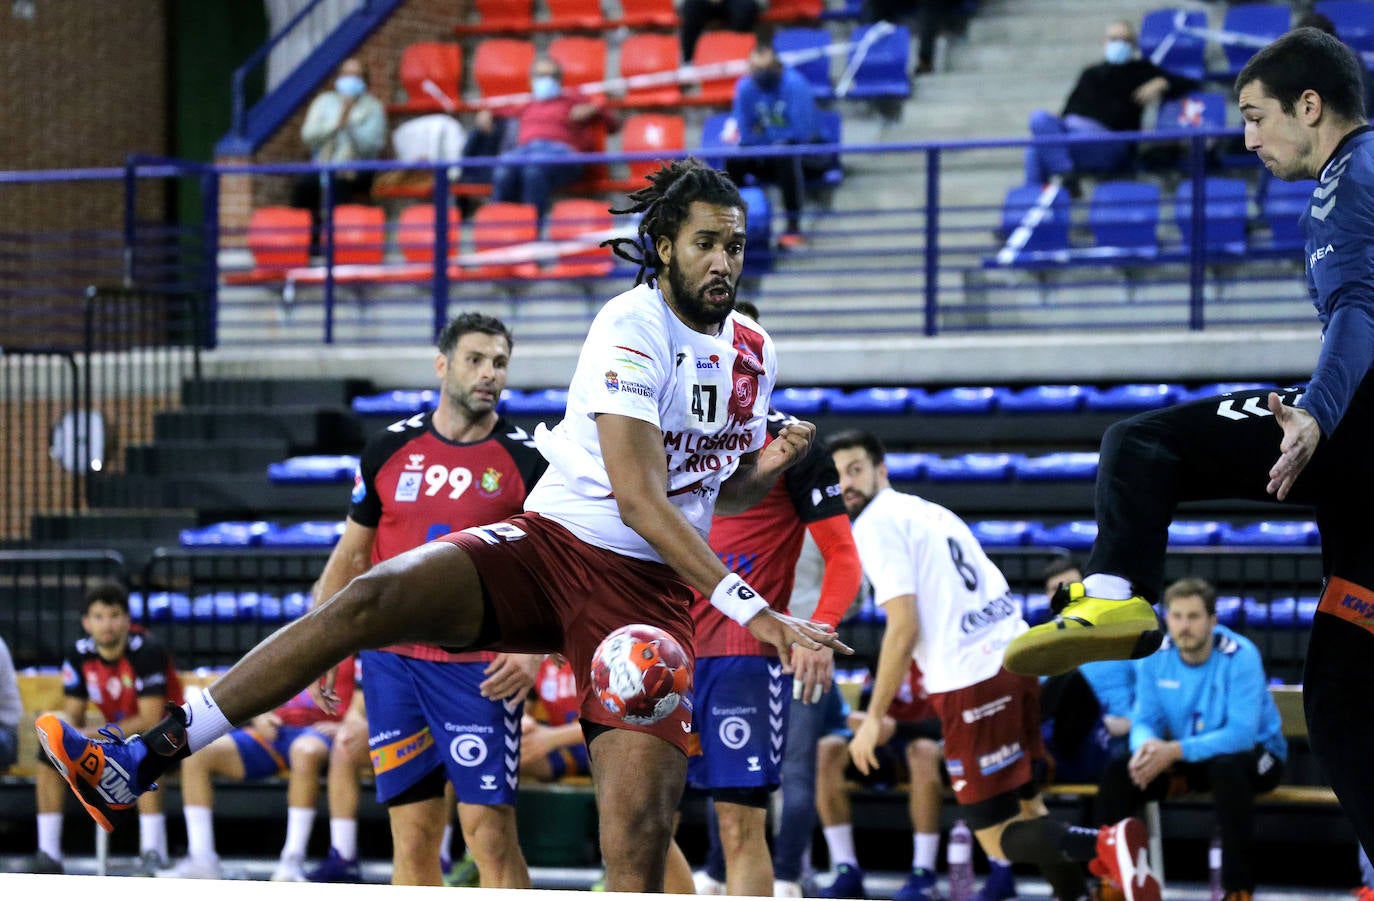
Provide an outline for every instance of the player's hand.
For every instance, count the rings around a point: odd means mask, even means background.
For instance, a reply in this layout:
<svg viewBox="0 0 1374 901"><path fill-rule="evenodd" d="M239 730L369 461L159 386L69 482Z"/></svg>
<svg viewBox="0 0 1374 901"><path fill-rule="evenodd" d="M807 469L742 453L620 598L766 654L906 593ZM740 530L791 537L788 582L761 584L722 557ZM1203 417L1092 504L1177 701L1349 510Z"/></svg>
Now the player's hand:
<svg viewBox="0 0 1374 901"><path fill-rule="evenodd" d="M1137 750L1128 763L1128 771L1132 781L1143 790L1161 774L1168 770L1182 754L1174 752L1178 744L1157 739L1148 739Z"/></svg>
<svg viewBox="0 0 1374 901"><path fill-rule="evenodd" d="M795 648L792 655L793 679L793 700L805 704L814 704L819 702L832 683L834 674L833 648L824 646L816 650Z"/></svg>
<svg viewBox="0 0 1374 901"><path fill-rule="evenodd" d="M794 617L765 608L748 621L746 628L759 640L776 648L785 672L792 672L792 651L794 647L816 651L822 647L829 647L842 653L852 654L853 650L840 641L836 633L826 624Z"/></svg>
<svg viewBox="0 0 1374 901"><path fill-rule="evenodd" d="M881 723L879 719L871 716L865 718L856 731L848 746L849 752L854 765L862 774L867 775L879 767L879 762L876 756L876 749L879 744Z"/></svg>
<svg viewBox="0 0 1374 901"><path fill-rule="evenodd" d="M322 675L318 681L310 686L309 691L310 697L321 710L332 716L337 716L339 712L340 698L335 688L338 665L330 668Z"/></svg>
<svg viewBox="0 0 1374 901"><path fill-rule="evenodd" d="M1280 456L1269 472L1270 479L1266 491L1281 501L1285 500L1294 484L1314 454L1321 436L1320 429L1312 415L1302 408L1283 404L1281 397L1275 391L1268 394L1268 408L1274 415L1283 433L1280 448Z"/></svg>
<svg viewBox="0 0 1374 901"><path fill-rule="evenodd" d="M484 674L488 677L479 684L479 690L482 697L489 700L500 701L522 697L533 687L538 670L544 655L516 654L500 654L485 667Z"/></svg>
<svg viewBox="0 0 1374 901"><path fill-rule="evenodd" d="M521 741L521 758L522 764L541 759L545 757L555 749L549 739L549 730L541 726L534 731L528 732L523 735Z"/></svg>
<svg viewBox="0 0 1374 901"><path fill-rule="evenodd" d="M813 423L792 419L783 425L777 436L761 450L756 466L759 472L765 475L775 474L784 471L799 461L806 455L815 439L816 427Z"/></svg>

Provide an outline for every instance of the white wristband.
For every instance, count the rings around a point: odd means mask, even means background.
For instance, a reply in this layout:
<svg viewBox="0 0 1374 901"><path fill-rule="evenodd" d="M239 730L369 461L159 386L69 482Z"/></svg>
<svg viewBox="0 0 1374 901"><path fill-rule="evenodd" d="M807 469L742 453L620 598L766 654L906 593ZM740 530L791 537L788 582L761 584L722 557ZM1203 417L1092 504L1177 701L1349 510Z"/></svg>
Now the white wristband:
<svg viewBox="0 0 1374 901"><path fill-rule="evenodd" d="M747 584L738 574L731 572L719 582L713 591L710 600L712 605L737 623L743 626L762 610L768 608L768 603L758 592Z"/></svg>

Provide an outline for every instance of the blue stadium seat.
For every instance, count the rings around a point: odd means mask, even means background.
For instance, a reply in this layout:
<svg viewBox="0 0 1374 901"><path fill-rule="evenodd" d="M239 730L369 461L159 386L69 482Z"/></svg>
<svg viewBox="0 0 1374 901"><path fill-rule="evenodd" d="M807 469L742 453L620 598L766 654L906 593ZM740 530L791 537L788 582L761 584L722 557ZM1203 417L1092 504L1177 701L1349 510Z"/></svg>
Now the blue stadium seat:
<svg viewBox="0 0 1374 901"><path fill-rule="evenodd" d="M290 458L281 462L269 464L267 471L269 481L276 484L312 484L348 482L354 480L359 464L359 458L351 455L304 455Z"/></svg>
<svg viewBox="0 0 1374 901"><path fill-rule="evenodd" d="M820 144L843 145L843 129L842 118L839 112L832 110L816 110L817 140ZM835 187L842 183L845 175L840 154L836 152L829 160L826 168L817 176L808 169L806 175L808 183Z"/></svg>
<svg viewBox="0 0 1374 901"><path fill-rule="evenodd" d="M1171 405L1182 392L1181 386L1170 384L1128 384L1114 386L1104 389L1091 389L1085 400L1086 409L1093 411L1140 411L1160 408Z"/></svg>
<svg viewBox="0 0 1374 901"><path fill-rule="evenodd" d="M1158 228L1160 213L1160 193L1157 185L1150 182L1118 181L1106 181L1098 184L1094 191L1090 202L1088 220L1096 246L1104 248L1118 248L1137 256L1155 256L1159 251Z"/></svg>
<svg viewBox="0 0 1374 901"><path fill-rule="evenodd" d="M829 388L794 388L781 389L773 394L774 406L785 413L798 416L814 415L826 412L830 409L832 399L843 394L839 389Z"/></svg>
<svg viewBox="0 0 1374 901"><path fill-rule="evenodd" d="M284 620L282 600L274 595L259 595L257 615L260 622L280 622Z"/></svg>
<svg viewBox="0 0 1374 901"><path fill-rule="evenodd" d="M311 605L309 596L301 592L292 592L283 597L281 614L284 620L294 620L307 611Z"/></svg>
<svg viewBox="0 0 1374 901"><path fill-rule="evenodd" d="M1297 598L1290 597L1272 599L1268 605L1268 623L1271 629L1291 629L1297 627Z"/></svg>
<svg viewBox="0 0 1374 901"><path fill-rule="evenodd" d="M1248 35L1271 41L1290 29L1290 8L1286 5L1272 5L1264 3L1230 5L1224 17L1223 30ZM1224 49L1227 61L1227 68L1223 74L1227 80L1233 79L1259 48L1247 45L1225 44Z"/></svg>
<svg viewBox="0 0 1374 901"><path fill-rule="evenodd" d="M234 622L238 614L237 593L228 591L211 593L203 593L193 598L190 605L191 619L196 622Z"/></svg>
<svg viewBox="0 0 1374 901"><path fill-rule="evenodd" d="M1075 412L1081 409L1088 390L1080 385L1044 385L1030 387L1017 392L1008 392L998 397L997 406L1003 412L1018 413Z"/></svg>
<svg viewBox="0 0 1374 901"><path fill-rule="evenodd" d="M1031 232L1029 237L1022 249L1023 252L1046 252L1066 249L1069 245L1069 231L1071 216L1071 201L1066 191L1061 190L1055 196L1044 216ZM1002 208L1001 229L1002 233L1009 236L1015 231L1030 210L1036 206L1042 190L1041 186L1028 184L1014 187L1007 192Z"/></svg>
<svg viewBox="0 0 1374 901"><path fill-rule="evenodd" d="M1018 460L1022 459L1024 455L1001 453L969 453L957 457L945 458L934 457L927 462L926 478L933 482L972 482L1003 481L1009 479Z"/></svg>
<svg viewBox="0 0 1374 901"><path fill-rule="evenodd" d="M263 547L308 549L333 547L341 536L345 525L343 521L330 521L326 522L303 522L285 526L275 526L261 537Z"/></svg>
<svg viewBox="0 0 1374 901"><path fill-rule="evenodd" d="M1003 395L1010 393L1007 388L981 387L952 387L918 395L913 400L913 408L916 412L924 414L985 414L991 411L997 400Z"/></svg>
<svg viewBox="0 0 1374 901"><path fill-rule="evenodd" d="M1206 74L1205 54L1206 44L1203 38L1176 31L1176 19L1181 15L1184 26L1205 30L1208 25L1207 13L1202 10L1183 10L1175 8L1150 10L1142 18L1138 39L1142 54L1167 71L1200 82Z"/></svg>
<svg viewBox="0 0 1374 901"><path fill-rule="evenodd" d="M1097 452L1057 452L1037 457L1028 457L1017 461L1014 465L1014 474L1018 479L1028 481L1092 481L1096 476L1099 456Z"/></svg>
<svg viewBox="0 0 1374 901"><path fill-rule="evenodd" d="M927 471L927 466L930 461L938 459L935 455L924 453L894 453L886 454L885 461L890 479L894 481L917 481L925 478Z"/></svg>
<svg viewBox="0 0 1374 901"><path fill-rule="evenodd" d="M1080 550L1090 548L1097 535L1097 525L1095 521L1081 520L1046 526L1032 526L1029 537L1029 543L1034 546L1059 546L1074 550Z"/></svg>
<svg viewBox="0 0 1374 901"><path fill-rule="evenodd" d="M1270 228L1272 245L1275 249L1300 250L1305 245L1300 226L1300 218L1307 208L1316 184L1312 179L1290 182L1275 178L1270 178L1261 206L1263 218Z"/></svg>
<svg viewBox="0 0 1374 901"><path fill-rule="evenodd" d="M184 529L180 531L179 542L182 547L252 547L260 544L262 535L272 528L272 524L264 521L233 521L213 524L193 529Z"/></svg>
<svg viewBox="0 0 1374 901"><path fill-rule="evenodd" d="M208 593L195 596L191 600L188 614L183 620L187 621L205 623L213 622L215 618L215 602L214 595ZM173 608L173 621L182 621L184 618L178 616L178 610Z"/></svg>
<svg viewBox="0 0 1374 901"><path fill-rule="evenodd" d="M925 393L920 389L904 388L873 387L843 394L832 397L830 411L839 414L901 414L911 411L915 396Z"/></svg>
<svg viewBox="0 0 1374 901"><path fill-rule="evenodd" d="M1170 524L1168 530L1168 542L1170 546L1208 546L1216 544L1219 540L1222 523L1214 521L1175 521Z"/></svg>
<svg viewBox="0 0 1374 901"><path fill-rule="evenodd" d="M866 47L866 51L858 65L846 97L854 99L907 98L911 93L910 32L906 26L897 25L887 34L871 42L866 42L864 38L871 26L862 26L854 29L849 39L855 44L848 57L848 64L852 65L860 49Z"/></svg>
<svg viewBox="0 0 1374 901"><path fill-rule="evenodd" d="M544 389L530 392L512 392L505 405L505 413L512 415L549 416L560 416L565 412L567 400L567 389Z"/></svg>
<svg viewBox="0 0 1374 901"><path fill-rule="evenodd" d="M1199 91L1174 99L1161 102L1156 117L1155 130L1170 131L1181 129L1217 129L1225 127L1228 98L1224 94L1213 91Z"/></svg>
<svg viewBox="0 0 1374 901"><path fill-rule="evenodd" d="M1299 597L1296 601L1295 625L1299 628L1307 628L1311 626L1319 603L1319 597Z"/></svg>
<svg viewBox="0 0 1374 901"><path fill-rule="evenodd" d="M705 162L715 168L721 169L725 168L725 158L711 155L710 151L722 149L734 149L738 142L727 142L724 138L727 126L732 118L731 112L709 114L703 121L699 146L699 156ZM737 130L737 126L732 126L733 130Z"/></svg>
<svg viewBox="0 0 1374 901"><path fill-rule="evenodd" d="M1205 245L1208 252L1235 255L1243 254L1247 246L1248 200L1246 183L1243 179L1208 176L1206 180L1204 194L1204 227ZM1185 180L1179 185L1175 205L1175 222L1181 233L1184 247L1190 247L1192 240L1192 181Z"/></svg>
<svg viewBox="0 0 1374 901"><path fill-rule="evenodd" d="M438 401L439 392L431 389L423 390L394 390L373 395L355 397L352 402L353 411L361 415L388 415L407 416L415 413L433 409Z"/></svg>
<svg viewBox="0 0 1374 901"><path fill-rule="evenodd" d="M1027 542L1033 524L1028 521L1006 520L985 520L969 524L973 535L984 548L1021 546Z"/></svg>
<svg viewBox="0 0 1374 901"><path fill-rule="evenodd" d="M1282 546L1301 547L1319 544L1319 533L1315 522L1293 521L1266 521L1237 526L1225 525L1220 532L1219 543L1226 546Z"/></svg>
<svg viewBox="0 0 1374 901"><path fill-rule="evenodd" d="M746 220L746 238L750 249L744 265L744 272L751 275L764 273L770 270L773 264L772 231L772 208L767 193L762 187L752 185L740 187L740 195L747 205Z"/></svg>
<svg viewBox="0 0 1374 901"><path fill-rule="evenodd" d="M1315 4L1314 11L1328 17L1334 26L1338 35L1342 41L1358 51L1374 51L1374 4L1366 0L1322 0Z"/></svg>
<svg viewBox="0 0 1374 901"><path fill-rule="evenodd" d="M1220 624L1233 628L1241 625L1244 599L1236 596L1217 596L1216 601L1216 615Z"/></svg>
<svg viewBox="0 0 1374 901"><path fill-rule="evenodd" d="M1051 617L1050 601L1047 595L1041 594L1033 594L1026 597L1024 607L1024 618L1029 625L1034 626L1048 621Z"/></svg>
<svg viewBox="0 0 1374 901"><path fill-rule="evenodd" d="M184 620L189 618L191 600L185 593L163 591L147 594L145 614L149 621L158 622L170 621L174 618L173 611L177 613L176 618Z"/></svg>
<svg viewBox="0 0 1374 901"><path fill-rule="evenodd" d="M819 28L787 28L777 31L773 39L773 47L780 54L797 51L824 50L831 46L830 32ZM815 100L829 100L835 96L830 79L830 56L824 54L805 62L788 66L801 74L810 82Z"/></svg>
<svg viewBox="0 0 1374 901"><path fill-rule="evenodd" d="M1265 628L1269 626L1269 604L1251 597L1242 598L1242 611L1243 623L1246 628Z"/></svg>
<svg viewBox="0 0 1374 901"><path fill-rule="evenodd" d="M1212 398L1236 392L1245 391L1261 388L1269 388L1273 387L1272 383L1250 382L1220 382L1200 386L1195 389L1186 389L1177 399L1176 403L1185 403Z"/></svg>

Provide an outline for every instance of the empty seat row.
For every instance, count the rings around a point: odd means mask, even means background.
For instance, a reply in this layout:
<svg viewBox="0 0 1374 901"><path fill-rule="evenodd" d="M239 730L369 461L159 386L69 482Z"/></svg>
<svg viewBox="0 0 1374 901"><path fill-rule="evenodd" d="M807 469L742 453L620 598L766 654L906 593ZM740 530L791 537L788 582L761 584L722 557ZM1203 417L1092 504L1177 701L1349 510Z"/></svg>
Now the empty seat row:
<svg viewBox="0 0 1374 901"><path fill-rule="evenodd" d="M456 25L454 31L460 35L479 35L552 31L601 31L614 29L677 28L679 16L672 0L621 0L613 6L619 7L619 17L608 16L600 0L543 0L546 16L536 17L533 0L475 0L471 7L477 18ZM820 19L825 12L823 0L772 0L763 15L764 22L782 22Z"/></svg>
<svg viewBox="0 0 1374 901"><path fill-rule="evenodd" d="M336 544L343 532L345 522L340 521L306 522L284 525L266 521L229 521L181 531L179 537L180 546L188 548L271 548L283 550L329 548Z"/></svg>
<svg viewBox="0 0 1374 901"><path fill-rule="evenodd" d="M1176 521L1169 525L1169 545L1175 547L1218 546L1236 548L1288 547L1297 548L1315 547L1320 544L1320 535L1315 522L1282 520L1253 522L1238 525L1216 521ZM1084 550L1091 546L1097 535L1097 523L1091 520L1078 520L1049 524L1032 521L1008 520L986 520L970 523L970 530L985 548L1030 547L1064 547L1073 550Z"/></svg>
<svg viewBox="0 0 1374 901"><path fill-rule="evenodd" d="M310 597L302 592L292 592L282 596L252 591L223 591L192 596L184 593L158 591L145 595L141 592L131 592L129 596L130 616L135 619L155 622L217 622L222 623L245 622L286 622L297 618L310 608Z"/></svg>

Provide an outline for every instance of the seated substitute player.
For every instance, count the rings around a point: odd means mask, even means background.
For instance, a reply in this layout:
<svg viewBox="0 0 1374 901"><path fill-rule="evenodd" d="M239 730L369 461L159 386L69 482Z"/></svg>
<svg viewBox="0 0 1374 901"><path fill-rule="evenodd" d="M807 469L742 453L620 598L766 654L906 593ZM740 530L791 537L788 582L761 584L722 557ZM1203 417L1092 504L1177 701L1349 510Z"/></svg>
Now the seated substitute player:
<svg viewBox="0 0 1374 901"><path fill-rule="evenodd" d="M541 665L522 727L520 776L544 783L556 782L570 776L586 775L590 773L586 746L579 718L580 697L575 674L567 661L556 655L549 655Z"/></svg>
<svg viewBox="0 0 1374 901"><path fill-rule="evenodd" d="M1164 800L1176 782L1184 782L1190 790L1212 792L1222 844L1222 884L1228 901L1250 901L1255 888L1252 839L1254 796L1271 790L1280 783L1288 750L1277 706L1269 692L1259 651L1251 641L1217 622L1215 589L1203 579L1188 578L1172 583L1163 594L1168 636L1161 650L1138 663L1138 687L1130 739L1132 756L1114 760L1104 773L1098 797L1100 819L1129 815L1147 800Z"/></svg>
<svg viewBox="0 0 1374 901"><path fill-rule="evenodd" d="M89 737L143 730L159 720L165 703L182 703L181 683L170 655L155 637L130 621L128 591L118 582L106 581L94 584L87 590L81 625L86 635L75 643L62 663L63 708L55 714L71 729ZM65 793L62 776L41 755L36 777L38 848L31 871L45 873L63 873L61 842ZM139 874L151 876L167 865L167 837L161 796L149 795L138 800L140 836ZM107 725L86 726L90 707L97 709Z"/></svg>
<svg viewBox="0 0 1374 901"><path fill-rule="evenodd" d="M330 748L326 781L330 826L330 849L326 859L306 873L307 881L327 883L357 883L362 881L358 858L358 814L361 792L358 778L372 773L364 696L361 690L362 668L355 665L355 681L353 694L345 709Z"/></svg>
<svg viewBox="0 0 1374 901"><path fill-rule="evenodd" d="M213 814L213 779L247 781L287 775L287 835L271 882L306 882L302 867L315 818L321 773L325 768L341 716L329 714L317 708L308 691L304 691L271 713L255 717L246 728L237 729L212 743L201 753L187 759L181 767L181 785L188 846L186 858L172 870L159 874L184 878L221 879L221 866L214 839ZM353 668L340 667L335 688L344 704L352 694Z"/></svg>
<svg viewBox="0 0 1374 901"><path fill-rule="evenodd" d="M870 434L853 430L830 439L863 568L887 617L867 716L850 743L850 753L861 772L875 769L882 719L907 673L913 654L921 668L929 697L941 720L946 766L959 807L990 860L1036 864L1060 900L1086 898L1087 887L1081 863L1091 862L1093 871L1122 887L1128 901L1160 901L1160 884L1149 871L1144 824L1133 818L1097 830L1065 825L1049 817L1037 786L1049 764L1041 733L1038 681L1004 670L1001 657L1010 639L1026 630L1003 576L962 521L945 508L890 488L882 444ZM983 898L1010 898L1010 891L996 884Z"/></svg>
<svg viewBox="0 0 1374 901"><path fill-rule="evenodd" d="M931 901L935 899L936 863L939 843L942 783L941 772L940 722L924 688L919 667L913 659L908 676L884 716L875 753L878 759L878 768L863 773L853 764L848 752L848 742L867 716L863 710L845 711L839 728L822 737L818 745L816 801L835 877L831 884L816 894L823 898L867 898L863 881L865 875L856 858L848 783L854 781L867 785L909 785L908 808L913 831L913 865L909 877L893 896L893 901ZM872 685L870 681L865 687L859 705L866 708Z"/></svg>
<svg viewBox="0 0 1374 901"><path fill-rule="evenodd" d="M713 511L741 511L753 506L810 447L815 426L791 422L766 448L764 423L778 367L772 342L756 324L733 313L734 296L744 263L745 204L729 178L692 158L662 165L622 212L641 214L637 237L612 246L652 278L606 303L592 323L571 384L567 412L556 428L535 430L536 443L551 467L526 499L523 514L442 537L373 567L325 603L263 641L189 708L174 708L156 727L122 742L93 742L51 717L36 723L45 748L94 819L111 830L166 768L249 718L272 708L358 650L420 639L455 648L564 653L580 682L609 892L662 890L674 812L683 791L691 710L684 704L651 725L631 724L604 707L590 689L590 663L603 638L624 624L643 623L667 631L690 659L692 587L792 663L792 650L828 646L850 652L829 627L778 613L739 574L730 572L705 541ZM715 354L721 369L697 369ZM365 664L365 687L374 678Z"/></svg>

